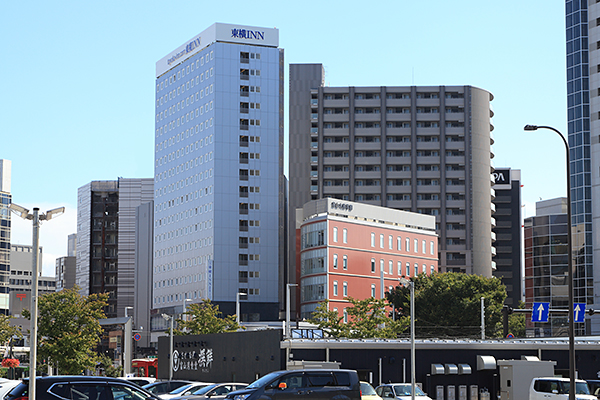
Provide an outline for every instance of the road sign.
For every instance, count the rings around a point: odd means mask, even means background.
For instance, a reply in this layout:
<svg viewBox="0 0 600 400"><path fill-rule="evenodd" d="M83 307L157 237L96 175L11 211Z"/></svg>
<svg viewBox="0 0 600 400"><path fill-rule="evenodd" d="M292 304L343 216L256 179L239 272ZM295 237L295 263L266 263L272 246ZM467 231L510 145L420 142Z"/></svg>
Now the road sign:
<svg viewBox="0 0 600 400"><path fill-rule="evenodd" d="M533 306L532 317L531 322L548 322L550 303L548 302L534 302Z"/></svg>
<svg viewBox="0 0 600 400"><path fill-rule="evenodd" d="M574 322L584 322L585 316L586 304L584 303L575 303L574 306L573 312Z"/></svg>
<svg viewBox="0 0 600 400"><path fill-rule="evenodd" d="M135 333L133 337L134 339L134 340L138 341L141 340L141 335L139 333Z"/></svg>

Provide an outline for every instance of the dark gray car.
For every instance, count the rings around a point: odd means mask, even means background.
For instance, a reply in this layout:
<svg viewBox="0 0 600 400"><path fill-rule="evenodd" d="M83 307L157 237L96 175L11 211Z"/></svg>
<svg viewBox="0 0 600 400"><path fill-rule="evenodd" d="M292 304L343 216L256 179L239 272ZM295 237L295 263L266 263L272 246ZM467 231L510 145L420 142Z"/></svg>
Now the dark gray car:
<svg viewBox="0 0 600 400"><path fill-rule="evenodd" d="M151 383L143 386L143 388L153 394L158 395L168 393L184 385L191 383L190 381L182 380L173 380L169 381L163 381Z"/></svg>
<svg viewBox="0 0 600 400"><path fill-rule="evenodd" d="M229 393L225 400L296 400L300 399L307 400L361 400L359 379L356 370L341 370L315 369L313 370L290 370L273 372L262 377L249 385L244 389Z"/></svg>

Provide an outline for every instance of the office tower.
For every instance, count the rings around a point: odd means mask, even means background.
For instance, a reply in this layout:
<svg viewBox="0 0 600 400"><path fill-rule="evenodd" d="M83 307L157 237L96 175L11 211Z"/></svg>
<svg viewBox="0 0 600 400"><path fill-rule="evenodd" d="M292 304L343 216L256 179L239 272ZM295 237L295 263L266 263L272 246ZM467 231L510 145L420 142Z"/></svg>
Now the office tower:
<svg viewBox="0 0 600 400"><path fill-rule="evenodd" d="M496 168L493 174L495 181L493 187L495 194L493 202L495 208L494 217L497 225L492 229L495 239L494 245L496 252L493 256L496 268L492 275L501 279L506 288L507 294L505 304L514 307L518 307L519 302L523 300L522 242L521 225L521 171L508 168Z"/></svg>
<svg viewBox="0 0 600 400"><path fill-rule="evenodd" d="M67 252L67 256L71 256L75 257L77 255L76 254L77 234L71 234L69 236L68 234Z"/></svg>
<svg viewBox="0 0 600 400"><path fill-rule="evenodd" d="M14 243L11 247L11 264L10 279L9 283L10 287L10 311L13 316L17 318L21 317L23 309L30 310L31 300L32 269L33 255L33 247L28 245L15 245ZM55 277L41 276L41 268L39 268L38 287L38 292L40 295L56 292L56 286ZM43 249L40 246L39 251L38 260L41 267L42 264Z"/></svg>
<svg viewBox="0 0 600 400"><path fill-rule="evenodd" d="M389 292L399 284L399 278L408 278L423 274L429 275L438 270L438 247L435 229L435 217L365 204L328 198L308 202L299 211L297 231L301 239L300 253L297 261L300 266L299 284L301 319L308 318L320 302L328 300L330 309L337 312L347 323L348 315L345 308L349 305L347 297L362 300L372 297L378 299L385 298L385 292Z"/></svg>
<svg viewBox="0 0 600 400"><path fill-rule="evenodd" d="M534 302L545 302L550 303L550 309L568 309L569 302L568 295L568 251L567 198L558 198L536 202L536 216L524 219L525 257L525 300L528 306L532 306ZM528 335L537 336L568 336L568 325L567 314L561 314L549 313L549 323L533 323L527 320ZM583 334L582 324L575 324L577 334Z"/></svg>
<svg viewBox="0 0 600 400"><path fill-rule="evenodd" d="M160 313L182 313L184 302L191 303L209 299L218 305L224 314L234 314L237 293L243 293L241 308L242 320L274 320L279 316L279 291L283 284L279 269L284 214L283 171L283 50L278 48L278 29L216 23L171 52L156 63L155 195L154 218L153 309L157 310L151 323L154 330L166 327Z"/></svg>
<svg viewBox="0 0 600 400"><path fill-rule="evenodd" d="M9 285L10 263L11 224L11 214L9 206L12 202L11 189L11 160L0 159L0 313L7 315L9 312Z"/></svg>
<svg viewBox="0 0 600 400"><path fill-rule="evenodd" d="M600 249L600 245L592 239L598 231L600 221L597 195L600 182L591 172L598 169L598 153L600 149L597 138L600 127L598 117L600 111L598 69L600 50L598 43L600 39L600 5L593 1L581 0L566 0L566 38L568 129L568 140L570 151L572 234L573 255L578 255L573 259L574 303L586 303L594 308L599 308L600 304L595 300L600 292L600 283L593 281L598 281L597 263L594 259ZM598 334L600 330L600 320L596 318L587 318L592 334Z"/></svg>
<svg viewBox="0 0 600 400"><path fill-rule="evenodd" d="M92 181L78 189L76 284L80 289L81 294L86 295L94 293L109 293L108 306L105 311L108 318L124 316L126 307L132 307L134 303L135 251L136 223L135 219L137 206L153 201L153 179L128 179L120 178L116 181Z"/></svg>
<svg viewBox="0 0 600 400"><path fill-rule="evenodd" d="M295 210L311 200L329 197L432 215L436 216L436 226L439 237L439 270L470 273L491 277L494 268L492 260L493 196L491 166L493 140L490 103L492 96L488 91L469 86L343 87L323 87L323 69L321 64L291 64L290 69L289 196L290 219L295 218ZM290 262L298 242L298 237L289 240Z"/></svg>

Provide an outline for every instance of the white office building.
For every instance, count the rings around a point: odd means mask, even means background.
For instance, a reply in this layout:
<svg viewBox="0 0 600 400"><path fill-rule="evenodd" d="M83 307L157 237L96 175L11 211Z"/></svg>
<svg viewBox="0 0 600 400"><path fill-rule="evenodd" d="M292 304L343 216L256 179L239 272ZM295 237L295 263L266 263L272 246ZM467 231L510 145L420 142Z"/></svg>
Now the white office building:
<svg viewBox="0 0 600 400"><path fill-rule="evenodd" d="M241 292L241 320L277 319L279 308L279 289L282 285L280 274L280 243L283 239L283 196L281 192L283 173L283 50L278 48L278 29L216 23L184 43L156 63L154 248L153 267L153 309L157 311L151 323L153 329L163 329L165 321L159 316L163 313L179 314L185 305L210 298L224 314L234 314L237 294Z"/></svg>

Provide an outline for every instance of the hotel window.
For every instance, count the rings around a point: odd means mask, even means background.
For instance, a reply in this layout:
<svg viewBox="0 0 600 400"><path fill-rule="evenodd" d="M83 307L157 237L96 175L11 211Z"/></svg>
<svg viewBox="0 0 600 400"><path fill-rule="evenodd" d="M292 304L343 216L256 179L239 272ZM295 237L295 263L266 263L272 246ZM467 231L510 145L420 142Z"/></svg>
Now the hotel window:
<svg viewBox="0 0 600 400"><path fill-rule="evenodd" d="M383 273L384 271L384 260L382 259L380 259L380 273Z"/></svg>
<svg viewBox="0 0 600 400"><path fill-rule="evenodd" d="M343 296L346 297L348 296L348 283L344 281L343 284Z"/></svg>
<svg viewBox="0 0 600 400"><path fill-rule="evenodd" d="M402 248L401 243L402 239L399 235L397 238L397 250L400 251L401 251L401 246Z"/></svg>
<svg viewBox="0 0 600 400"><path fill-rule="evenodd" d="M372 258L371 261L371 272L374 273L375 271L375 259Z"/></svg>
<svg viewBox="0 0 600 400"><path fill-rule="evenodd" d="M405 250L406 252L410 252L410 238L407 237L405 241Z"/></svg>
<svg viewBox="0 0 600 400"><path fill-rule="evenodd" d="M338 265L338 256L339 255L335 254L333 256L333 268L336 269L337 269Z"/></svg>
<svg viewBox="0 0 600 400"><path fill-rule="evenodd" d="M435 270L435 266L433 265L431 265L430 268L430 274L434 274Z"/></svg>
<svg viewBox="0 0 600 400"><path fill-rule="evenodd" d="M399 261L397 263L398 272L398 276L402 276L402 263L403 262Z"/></svg>
<svg viewBox="0 0 600 400"><path fill-rule="evenodd" d="M333 283L333 296L338 296L338 283L339 282L335 281Z"/></svg>
<svg viewBox="0 0 600 400"><path fill-rule="evenodd" d="M375 235L372 231L371 236L371 247L375 247Z"/></svg>
<svg viewBox="0 0 600 400"><path fill-rule="evenodd" d="M417 276L418 274L418 264L415 263L414 266L414 275L412 276Z"/></svg>
<svg viewBox="0 0 600 400"><path fill-rule="evenodd" d="M338 229L339 228L335 227L333 229L333 241L336 242L338 241Z"/></svg>
<svg viewBox="0 0 600 400"><path fill-rule="evenodd" d="M418 253L418 239L414 239L414 252L417 253Z"/></svg>
<svg viewBox="0 0 600 400"><path fill-rule="evenodd" d="M380 248L384 248L384 234L380 234Z"/></svg>
<svg viewBox="0 0 600 400"><path fill-rule="evenodd" d="M343 243L347 243L347 229L345 228L343 228Z"/></svg>
<svg viewBox="0 0 600 400"><path fill-rule="evenodd" d="M422 253L425 254L426 254L426 240L422 240Z"/></svg>
<svg viewBox="0 0 600 400"><path fill-rule="evenodd" d="M427 268L425 264L423 264L422 267L422 273L425 274L427 273L427 269L426 271Z"/></svg>
<svg viewBox="0 0 600 400"><path fill-rule="evenodd" d="M406 272L405 270L407 276L410 276L410 263L408 262L407 261L405 266L406 270Z"/></svg>
<svg viewBox="0 0 600 400"><path fill-rule="evenodd" d="M348 309L344 308L343 313L343 322L346 323L348 322L348 315L347 310Z"/></svg>
<svg viewBox="0 0 600 400"><path fill-rule="evenodd" d="M347 270L348 264L348 260L347 255L344 255L343 258L343 269L346 270Z"/></svg>
<svg viewBox="0 0 600 400"><path fill-rule="evenodd" d="M434 255L434 242L432 241L430 241L430 254L433 255Z"/></svg>
<svg viewBox="0 0 600 400"><path fill-rule="evenodd" d="M393 275L393 261L391 260L389 260L388 264L389 274L392 275Z"/></svg>
<svg viewBox="0 0 600 400"><path fill-rule="evenodd" d="M372 284L371 287L371 297L374 298L375 298L376 288L375 284Z"/></svg>

